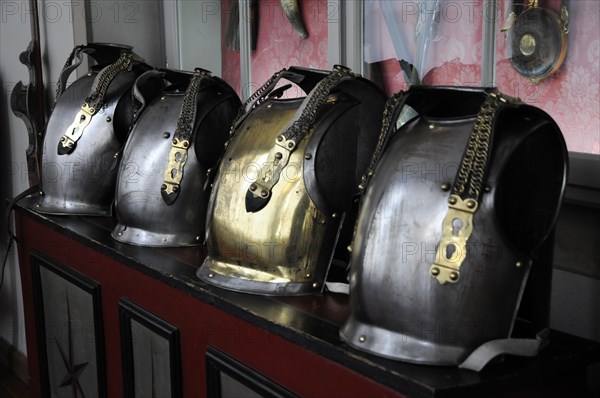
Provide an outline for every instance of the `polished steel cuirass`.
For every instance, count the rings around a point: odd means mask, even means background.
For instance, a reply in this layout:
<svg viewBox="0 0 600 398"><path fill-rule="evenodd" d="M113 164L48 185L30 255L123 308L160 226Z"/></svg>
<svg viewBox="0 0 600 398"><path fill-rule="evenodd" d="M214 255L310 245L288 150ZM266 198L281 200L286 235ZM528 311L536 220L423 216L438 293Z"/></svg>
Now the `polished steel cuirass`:
<svg viewBox="0 0 600 398"><path fill-rule="evenodd" d="M126 143L118 175L115 201L118 223L112 233L113 237L122 242L146 246L188 246L202 244L204 237L205 214L210 190L207 173L216 163L228 137L229 127L239 110L240 102L235 92L222 80L211 76L201 83L197 93L194 129L192 143L188 151L177 199L172 203L167 204L160 193L169 160L171 148L185 96L192 74L178 71L165 71L164 80L160 72L153 71L141 76L138 82L144 81L145 88L136 87L136 93L151 92L141 99L146 104ZM154 79L146 78L148 74L156 75ZM168 80L179 82L172 85ZM147 87L151 85L160 87Z"/></svg>
<svg viewBox="0 0 600 398"><path fill-rule="evenodd" d="M293 99L268 98L248 114L238 126L221 162L208 206L206 240L208 256L197 274L204 281L228 289L258 294L293 295L316 293L321 292L330 265L345 212L352 207L353 195L357 190L359 178L367 163L375 144L379 127L377 115L382 110L384 98L380 91L363 79L353 78L331 92L318 111L318 115L303 139L297 144L272 191L270 201L259 211L248 210L247 201L248 190L269 165L268 161L276 140L305 102L305 98Z"/></svg>
<svg viewBox="0 0 600 398"><path fill-rule="evenodd" d="M57 151L57 146L61 137L72 123L75 116L80 110L85 98L89 95L97 70L73 82L59 98L47 124L42 155L42 193L36 205L36 210L44 213L82 215L111 215L115 181L123 139L126 135L131 122L131 101L127 97L136 78L141 73L136 70L122 71L112 81L105 96L104 104L91 119L72 153L60 155Z"/></svg>
<svg viewBox="0 0 600 398"><path fill-rule="evenodd" d="M492 123L493 139L482 193L469 225L459 217L446 221L452 199L450 191L457 178L459 167L482 105L489 93L481 89L414 88L404 95L392 124L392 134L372 176L361 207L353 243L350 279L351 316L341 330L341 338L354 347L383 356L412 362L442 365L458 365L476 348L485 342L510 336L520 300L536 250L549 235L556 220L566 179L566 149L560 130L548 115L538 109L518 103L502 103ZM449 279L441 279L444 264L450 264ZM465 244L441 244L446 239ZM398 121L398 114L413 115ZM440 253L446 258L445 263L437 258Z"/></svg>

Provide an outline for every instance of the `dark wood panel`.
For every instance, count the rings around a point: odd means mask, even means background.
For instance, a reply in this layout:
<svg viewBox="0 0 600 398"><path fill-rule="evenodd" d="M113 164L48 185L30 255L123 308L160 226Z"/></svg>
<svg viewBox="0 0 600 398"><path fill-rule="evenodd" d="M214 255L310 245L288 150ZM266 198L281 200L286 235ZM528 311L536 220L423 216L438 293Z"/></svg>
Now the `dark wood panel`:
<svg viewBox="0 0 600 398"><path fill-rule="evenodd" d="M102 311L100 307L100 284L71 268L67 267L36 251L32 251L30 255L31 268L33 280L33 295L35 311L40 377L42 397L56 396L83 397L88 396L105 397L105 368Z"/></svg>
<svg viewBox="0 0 600 398"><path fill-rule="evenodd" d="M377 357L356 350L343 343L338 336L340 326L348 314L347 297L327 293L321 296L290 298L270 298L226 291L204 284L195 278L195 272L202 260L202 249L156 249L131 246L113 241L108 234L115 220L74 217L45 217L21 207L17 209L21 259L32 250L38 250L66 265L77 267L77 271L98 282L102 287L102 305L104 316L107 369L107 396L121 396L122 390L121 348L118 310L118 301L123 295L180 330L183 396L206 394L206 366L202 359L209 344L227 354L276 383L301 396L486 396L511 394L518 397L521 392L547 390L550 395L568 387L570 394L584 393L586 365L600 360L600 344L553 331L550 345L537 358L509 358L478 373L451 367L434 367L410 364ZM26 296L31 293L29 264L26 257L21 263L27 323L33 322L28 313L31 309ZM37 353L35 330L26 325L29 348ZM39 380L34 370L31 375Z"/></svg>

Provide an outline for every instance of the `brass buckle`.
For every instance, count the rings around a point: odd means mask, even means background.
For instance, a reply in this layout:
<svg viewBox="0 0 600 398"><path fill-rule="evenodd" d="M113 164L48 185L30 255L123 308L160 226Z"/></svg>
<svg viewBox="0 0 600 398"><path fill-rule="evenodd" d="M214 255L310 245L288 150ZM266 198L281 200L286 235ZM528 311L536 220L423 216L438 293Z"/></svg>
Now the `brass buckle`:
<svg viewBox="0 0 600 398"><path fill-rule="evenodd" d="M435 261L430 267L429 272L431 276L437 279L440 284L451 283L457 283L460 278L460 268L467 256L467 242L473 231L473 215L478 207L477 201L473 199L467 199L463 201L460 196L452 194L448 200L449 204L448 211L442 223L442 233L436 253Z"/></svg>
<svg viewBox="0 0 600 398"><path fill-rule="evenodd" d="M64 134L60 138L60 144L67 153L73 150L74 146L81 137L85 129L90 123L93 116L97 110L86 103L84 103L80 111L76 115L71 125L66 130Z"/></svg>
<svg viewBox="0 0 600 398"><path fill-rule="evenodd" d="M183 169L188 157L189 140L180 140L177 138L173 138L172 145L169 154L169 162L164 174L164 179L161 189L168 195L178 192L183 175Z"/></svg>
<svg viewBox="0 0 600 398"><path fill-rule="evenodd" d="M296 146L296 143L292 140L286 140L283 135L279 135L276 139L276 145L269 155L268 159L262 166L257 180L251 184L249 189L252 194L263 199L267 199L271 195L271 191L275 184L279 181L281 173L288 163L292 152Z"/></svg>

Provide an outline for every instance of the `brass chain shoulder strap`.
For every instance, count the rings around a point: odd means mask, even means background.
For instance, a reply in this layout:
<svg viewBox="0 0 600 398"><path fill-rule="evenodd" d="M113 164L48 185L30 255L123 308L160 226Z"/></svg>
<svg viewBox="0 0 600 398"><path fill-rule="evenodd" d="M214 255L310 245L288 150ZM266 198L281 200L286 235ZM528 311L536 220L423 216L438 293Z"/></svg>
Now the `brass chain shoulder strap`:
<svg viewBox="0 0 600 398"><path fill-rule="evenodd" d="M188 151L192 141L197 110L198 94L203 80L212 78L211 72L197 68L191 78L187 88L182 102L182 106L173 137L171 148L168 157L168 163L164 173L163 182L161 186L161 194L165 202L169 205L175 201L178 195L183 177L184 167L188 158Z"/></svg>
<svg viewBox="0 0 600 398"><path fill-rule="evenodd" d="M500 109L506 104L518 104L518 100L499 93L495 92L488 95L478 113L458 170L457 176L448 199L448 210L442 224L442 234L436 252L435 260L429 269L429 274L441 284L458 282L460 278L460 268L467 256L467 242L473 231L473 217L478 208L486 174L489 164L493 134L493 124Z"/></svg>
<svg viewBox="0 0 600 398"><path fill-rule="evenodd" d="M84 105L85 107L87 103L88 108L92 114L100 108L103 104L105 95L111 82L121 72L126 70L130 67L133 56L131 53L122 53L118 59L113 63L102 69L94 81L90 94L85 100Z"/></svg>
<svg viewBox="0 0 600 398"><path fill-rule="evenodd" d="M274 74L260 87L244 102L240 108L240 110L232 123L230 130L230 139L234 134L235 130L240 121L249 113L258 106L265 101L268 95L273 89L276 82L280 79L282 74L287 70L284 68ZM224 145L227 146L228 142Z"/></svg>
<svg viewBox="0 0 600 398"><path fill-rule="evenodd" d="M300 141L304 138L317 118L320 107L324 104L332 90L343 81L356 75L348 68L336 65L331 73L319 82L315 88L310 92L283 133L277 136L275 140L275 145L261 169L257 181L250 185L246 197L246 211L257 211L263 208L270 199L272 189L277 183L281 173L288 163L291 155Z"/></svg>
<svg viewBox="0 0 600 398"><path fill-rule="evenodd" d="M344 79L353 75L350 69L339 65L336 65L331 73L321 81L309 95L307 99L306 104L299 115L281 136L277 138L278 143L284 140L287 142L286 146L292 150L288 143L293 142L295 146L306 134L316 119L319 109L326 100L332 90Z"/></svg>
<svg viewBox="0 0 600 398"><path fill-rule="evenodd" d="M74 150L77 142L83 134L85 129L90 123L92 118L104 104L104 98L110 84L117 75L121 72L129 69L131 65L133 54L129 53L122 53L118 60L102 69L94 80L90 93L84 101L80 111L76 115L72 123L60 139L58 146L58 153L62 155L70 153Z"/></svg>
<svg viewBox="0 0 600 398"><path fill-rule="evenodd" d="M384 147L384 145L387 141L391 131L392 119L396 111L398 106L403 100L405 93L401 91L391 96L387 101L384 108L382 124L378 140L365 174L361 177L361 181L358 187L360 192L363 193L367 186L368 181L373 174L377 161L380 157Z"/></svg>
<svg viewBox="0 0 600 398"><path fill-rule="evenodd" d="M482 105L476 119L472 133L470 134L466 149L458 169L457 177L451 191L453 195L460 196L462 200L469 199L478 201L483 187L483 180L487 167L490 154L492 135L493 122L497 112L503 103L516 103L517 100L499 93L491 93L486 99Z"/></svg>

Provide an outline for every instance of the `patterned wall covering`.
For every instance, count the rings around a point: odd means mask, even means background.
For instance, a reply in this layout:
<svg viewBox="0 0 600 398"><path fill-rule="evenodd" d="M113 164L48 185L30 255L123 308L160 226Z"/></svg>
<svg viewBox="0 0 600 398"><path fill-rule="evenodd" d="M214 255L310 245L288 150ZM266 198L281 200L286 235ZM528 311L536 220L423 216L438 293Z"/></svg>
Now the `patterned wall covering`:
<svg viewBox="0 0 600 398"><path fill-rule="evenodd" d="M259 0L259 29L256 50L252 52L251 78L252 92L266 81L278 70L294 65L322 69L328 69L327 54L327 17L332 11L327 9L327 0L299 0L303 18L309 35L307 39L301 39L288 21L278 0ZM239 62L239 52L228 49L223 42L223 67L222 76L227 81L239 92L240 71ZM223 39L225 36L225 30L231 4L231 0L225 0L223 4Z"/></svg>
<svg viewBox="0 0 600 398"><path fill-rule="evenodd" d="M497 59L496 84L502 91L543 109L553 117L561 128L570 151L600 154L600 2L596 0L569 1L570 15L570 28L567 57L562 67L557 73L540 84L535 84L518 74L510 64L506 50L505 33L497 32ZM483 0L470 1L441 0L442 10L440 29L429 53L430 64L437 65L427 72L423 80L428 85L479 85L481 78L481 43ZM393 49L389 43L381 52L381 57L390 56L379 64L388 94L407 88L397 63L393 58ZM498 0L498 27L504 24L509 4L509 0ZM554 0L540 0L541 4L558 11L558 2ZM386 32L379 32L380 38L385 38ZM385 25L381 22L380 29L385 29ZM404 2L398 1L397 8Z"/></svg>

